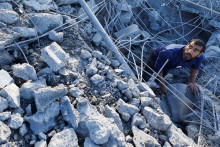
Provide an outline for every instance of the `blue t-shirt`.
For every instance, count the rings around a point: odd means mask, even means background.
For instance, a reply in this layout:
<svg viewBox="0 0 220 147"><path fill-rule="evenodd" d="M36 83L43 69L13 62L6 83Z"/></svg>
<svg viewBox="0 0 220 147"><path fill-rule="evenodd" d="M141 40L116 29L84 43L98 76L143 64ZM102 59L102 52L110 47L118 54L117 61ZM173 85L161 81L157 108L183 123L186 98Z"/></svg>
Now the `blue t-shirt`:
<svg viewBox="0 0 220 147"><path fill-rule="evenodd" d="M194 69L199 70L200 68L201 63L204 59L205 57L203 53L201 56L195 58L191 61L185 62L183 58L183 54L185 47L185 45L175 44L170 44L170 45L163 47L159 47L154 51L154 55L158 58L157 59L155 63L155 71L158 72L166 61L168 58L169 60L168 62L162 71L160 72L163 72L163 70L167 70L176 68L178 66L186 67L190 67Z"/></svg>

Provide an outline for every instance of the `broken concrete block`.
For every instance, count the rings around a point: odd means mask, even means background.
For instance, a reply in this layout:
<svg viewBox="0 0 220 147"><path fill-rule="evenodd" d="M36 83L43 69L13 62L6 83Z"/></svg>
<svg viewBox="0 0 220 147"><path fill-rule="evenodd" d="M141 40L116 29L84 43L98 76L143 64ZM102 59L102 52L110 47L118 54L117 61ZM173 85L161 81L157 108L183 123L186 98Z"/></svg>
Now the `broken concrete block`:
<svg viewBox="0 0 220 147"><path fill-rule="evenodd" d="M84 93L84 91L79 89L78 87L72 87L69 91L70 96L77 97L75 98L82 96Z"/></svg>
<svg viewBox="0 0 220 147"><path fill-rule="evenodd" d="M19 129L19 134L22 136L24 136L28 131L27 125L24 123L23 124Z"/></svg>
<svg viewBox="0 0 220 147"><path fill-rule="evenodd" d="M34 147L47 147L47 142L43 140L42 140L40 141L39 141L34 144Z"/></svg>
<svg viewBox="0 0 220 147"><path fill-rule="evenodd" d="M58 9L58 7L56 3L50 0L44 0L44 2L43 2L36 0L30 0L32 1L27 0L23 0L23 5L24 3L25 7L29 8L28 7L33 9L37 11L48 10L46 11L50 10L54 10Z"/></svg>
<svg viewBox="0 0 220 147"><path fill-rule="evenodd" d="M113 118L114 119L114 123L118 126L119 130L123 132L123 127L122 122L119 115L114 108L112 108L107 105L105 107L105 113L106 117Z"/></svg>
<svg viewBox="0 0 220 147"><path fill-rule="evenodd" d="M0 71L0 88L3 88L11 83L15 82L14 81L8 73L8 72L3 69L1 70Z"/></svg>
<svg viewBox="0 0 220 147"><path fill-rule="evenodd" d="M87 2L87 4L91 10L94 14L99 10L99 6L96 4L94 0L91 0ZM78 13L78 17L79 15L80 19L84 20L88 19L88 17L86 13L83 8L80 8L79 12Z"/></svg>
<svg viewBox="0 0 220 147"><path fill-rule="evenodd" d="M6 3L0 3L0 9L2 9L13 10L12 5L10 3L4 2Z"/></svg>
<svg viewBox="0 0 220 147"><path fill-rule="evenodd" d="M62 42L63 40L64 33L62 32L56 32L52 30L53 31L50 31L49 35L49 39L54 40L52 41Z"/></svg>
<svg viewBox="0 0 220 147"><path fill-rule="evenodd" d="M101 146L97 145L93 142L91 140L89 137L87 137L84 142L84 147L99 147Z"/></svg>
<svg viewBox="0 0 220 147"><path fill-rule="evenodd" d="M128 82L128 86L132 93L132 96L138 98L139 96L140 91L139 90L136 84L133 79L129 79Z"/></svg>
<svg viewBox="0 0 220 147"><path fill-rule="evenodd" d="M104 146L124 146L125 144L125 139L124 135L118 128L116 124L111 124L111 122L97 111L97 110L94 106L90 105L88 101L86 99L82 98L80 98L79 100L78 98L78 103L77 110L79 111L80 115L80 119L79 127L77 130L77 132L81 130L82 129L85 131L89 132L89 136L92 141L96 144L104 144Z"/></svg>
<svg viewBox="0 0 220 147"><path fill-rule="evenodd" d="M147 134L143 131L139 129L135 126L132 126L133 137L133 141L135 145L135 146L140 147L144 146L149 147L147 146L151 147L149 146L159 147L161 146L155 138Z"/></svg>
<svg viewBox="0 0 220 147"><path fill-rule="evenodd" d="M62 84L61 84L57 86L53 88L52 88L48 86L49 87L41 88L37 89L34 93L35 102L37 109L39 112L43 112L46 108L58 98L60 98L64 96L68 92L66 87Z"/></svg>
<svg viewBox="0 0 220 147"><path fill-rule="evenodd" d="M12 30L20 34L18 35L21 37L26 37L27 38L32 37L36 37L37 35L37 31L36 30L32 28L20 27L13 27Z"/></svg>
<svg viewBox="0 0 220 147"><path fill-rule="evenodd" d="M121 80L118 80L117 82L117 86L119 90L124 90L128 88L128 84L125 82Z"/></svg>
<svg viewBox="0 0 220 147"><path fill-rule="evenodd" d="M141 105L143 108L152 104L153 102L152 98L146 97L140 97L141 103Z"/></svg>
<svg viewBox="0 0 220 147"><path fill-rule="evenodd" d="M104 81L104 77L99 75L100 74L97 74L93 75L90 79L92 83L96 86L100 83Z"/></svg>
<svg viewBox="0 0 220 147"><path fill-rule="evenodd" d="M51 139L48 145L48 147L62 146L66 146L67 147L67 146L72 147L78 147L78 139L76 134L73 128L67 128L69 129L64 129L64 130L60 132L55 134Z"/></svg>
<svg viewBox="0 0 220 147"><path fill-rule="evenodd" d="M79 113L73 106L70 101L68 97L66 96L65 96L61 98L60 109L63 117L66 122L68 122L69 125L72 126L72 127L74 130L78 127L79 119L80 121Z"/></svg>
<svg viewBox="0 0 220 147"><path fill-rule="evenodd" d="M11 134L11 132L10 128L1 121L0 122L0 144L6 143L8 141Z"/></svg>
<svg viewBox="0 0 220 147"><path fill-rule="evenodd" d="M102 36L98 33L96 33L92 39L93 43L97 46L99 46L102 41Z"/></svg>
<svg viewBox="0 0 220 147"><path fill-rule="evenodd" d="M4 9L0 9L0 21L1 21L7 24L12 24L16 22L19 18L19 16L15 11Z"/></svg>
<svg viewBox="0 0 220 147"><path fill-rule="evenodd" d="M81 57L84 59L88 59L92 57L92 55L89 51L85 50L82 49L81 52Z"/></svg>
<svg viewBox="0 0 220 147"><path fill-rule="evenodd" d="M17 113L10 116L12 117L9 119L8 126L13 129L17 129L22 126L24 119L23 121L23 117L21 117L21 115Z"/></svg>
<svg viewBox="0 0 220 147"><path fill-rule="evenodd" d="M139 25L133 24L113 34L118 38L120 38L120 40L127 40L125 41L132 39L137 38L135 37L140 38L136 36L140 35L141 31L141 29L140 31L138 26Z"/></svg>
<svg viewBox="0 0 220 147"><path fill-rule="evenodd" d="M135 113L139 112L139 110L136 106L129 104L125 103L123 100L119 99L118 102L117 107L116 108L121 115L127 116L128 119L126 120L127 122L129 118L130 119Z"/></svg>
<svg viewBox="0 0 220 147"><path fill-rule="evenodd" d="M1 36L0 40L1 38L0 42L0 50L2 50L1 48L2 48L8 44L12 43L15 39L19 38L18 33L7 29L5 28L4 27L4 32L1 28L0 31L0 36ZM3 54L2 56L2 53L8 52L3 50L1 53L0 59L5 56L7 56ZM3 61L0 61L1 64Z"/></svg>
<svg viewBox="0 0 220 147"><path fill-rule="evenodd" d="M19 77L25 80L36 80L37 78L36 72L34 68L34 67L29 64L25 63L21 63L23 64L15 64L12 66L13 72L13 74L17 77Z"/></svg>
<svg viewBox="0 0 220 147"><path fill-rule="evenodd" d="M25 83L21 86L20 91L21 97L25 99L30 99L34 97L34 91L38 90L37 89L46 87L46 85L39 83Z"/></svg>
<svg viewBox="0 0 220 147"><path fill-rule="evenodd" d="M59 26L63 25L63 17L61 15L45 13L31 13L33 14L29 14L30 20L33 21L33 22L36 26L35 27L37 26L36 30L41 33L44 33L53 29ZM45 23L42 23L43 22Z"/></svg>
<svg viewBox="0 0 220 147"><path fill-rule="evenodd" d="M172 146L196 146L196 145L193 140L188 137L183 133L181 129L178 128L174 125L172 125L166 132L169 139L169 143L170 142Z"/></svg>
<svg viewBox="0 0 220 147"><path fill-rule="evenodd" d="M92 66L90 66L86 71L86 72L88 76L92 76L95 75L98 71L98 69L96 67Z"/></svg>
<svg viewBox="0 0 220 147"><path fill-rule="evenodd" d="M18 87L13 83L7 86L3 89L0 91L0 96L1 96L7 99L9 107L15 108L20 107L20 96L19 87Z"/></svg>
<svg viewBox="0 0 220 147"><path fill-rule="evenodd" d="M131 126L135 126L139 128L145 128L146 126L146 120L145 119L141 114L137 113L133 116L131 124Z"/></svg>
<svg viewBox="0 0 220 147"><path fill-rule="evenodd" d="M40 132L38 135L38 138L41 140L46 140L47 138L47 137L44 133Z"/></svg>
<svg viewBox="0 0 220 147"><path fill-rule="evenodd" d="M59 114L60 113L59 104L58 102L53 102L51 105L46 108L44 112L38 112L33 115L29 117L26 117L26 121L29 122L31 130L32 130L35 135L39 134L41 132L45 133L50 130L56 125L56 121L55 119Z"/></svg>
<svg viewBox="0 0 220 147"><path fill-rule="evenodd" d="M11 112L3 112L1 113L0 114L0 121L4 121L10 118L11 116Z"/></svg>
<svg viewBox="0 0 220 147"><path fill-rule="evenodd" d="M4 111L2 110L4 110L8 107L8 103L6 99L0 96L0 113Z"/></svg>
<svg viewBox="0 0 220 147"><path fill-rule="evenodd" d="M143 111L143 114L147 121L150 126L155 129L161 131L165 131L169 129L172 124L172 121L170 120L169 116L168 116L165 114L164 113L162 114L157 113L156 111L149 107L145 107Z"/></svg>
<svg viewBox="0 0 220 147"><path fill-rule="evenodd" d="M66 54L64 50L55 42L52 43L52 44L48 46L41 50L41 54L44 60L49 66L52 70L56 72L57 71L62 68L65 64L69 56L70 55Z"/></svg>
<svg viewBox="0 0 220 147"><path fill-rule="evenodd" d="M111 59L111 65L116 68L117 67L119 67L121 65L119 61L114 59Z"/></svg>

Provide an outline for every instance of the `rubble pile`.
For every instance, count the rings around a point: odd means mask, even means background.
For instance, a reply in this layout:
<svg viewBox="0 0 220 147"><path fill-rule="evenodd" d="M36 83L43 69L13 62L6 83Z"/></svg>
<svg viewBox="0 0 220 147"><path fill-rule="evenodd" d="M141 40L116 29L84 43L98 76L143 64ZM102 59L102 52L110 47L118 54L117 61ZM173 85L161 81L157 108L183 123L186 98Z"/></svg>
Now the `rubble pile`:
<svg viewBox="0 0 220 147"><path fill-rule="evenodd" d="M76 0L41 1L33 0L14 1L8 0L0 0L0 94L0 146L33 146L37 147L72 146L104 146L108 147L117 146L121 147L144 146L195 146L197 141L191 133L193 128L191 124L188 127L188 133L184 134L182 130L172 123L171 119L162 110L160 106L160 98L156 96L150 87L145 83L138 80L124 70L124 65L120 63L108 49L96 29L92 27L85 15L79 19L72 19L68 14L79 16L84 13ZM142 1L136 1L129 0L124 2L113 1L114 5L118 7L117 11L120 11L121 22L125 25L129 24L133 16L132 10L138 7ZM134 43L142 37L146 38L150 37L149 33L140 30L138 25L132 24L126 28L115 31L114 36L124 39L132 38ZM96 1L92 0L87 4L94 8L94 13L100 9L99 5ZM215 145L215 142L209 141L207 145ZM88 21L79 23L80 19ZM155 11L152 15L158 16ZM195 135L200 132L194 132ZM68 28L62 29L67 26Z"/></svg>

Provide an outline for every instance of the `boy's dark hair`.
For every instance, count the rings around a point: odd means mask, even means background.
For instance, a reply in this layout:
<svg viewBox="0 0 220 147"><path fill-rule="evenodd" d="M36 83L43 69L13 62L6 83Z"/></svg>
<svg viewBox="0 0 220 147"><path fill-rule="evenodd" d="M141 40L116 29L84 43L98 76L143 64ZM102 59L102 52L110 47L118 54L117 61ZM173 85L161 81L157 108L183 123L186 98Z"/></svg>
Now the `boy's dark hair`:
<svg viewBox="0 0 220 147"><path fill-rule="evenodd" d="M206 49L206 44L203 40L199 39L193 39L188 43L194 42L196 46L197 45L203 47L202 51L200 51L204 53Z"/></svg>

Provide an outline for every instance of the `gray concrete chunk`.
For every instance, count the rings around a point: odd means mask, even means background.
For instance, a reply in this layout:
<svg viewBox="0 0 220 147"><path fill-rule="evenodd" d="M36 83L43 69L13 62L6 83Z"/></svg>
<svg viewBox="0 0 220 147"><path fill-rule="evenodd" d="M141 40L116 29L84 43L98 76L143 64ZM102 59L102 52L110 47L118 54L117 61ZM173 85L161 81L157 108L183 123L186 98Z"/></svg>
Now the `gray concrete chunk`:
<svg viewBox="0 0 220 147"><path fill-rule="evenodd" d="M58 98L60 98L64 96L68 92L66 87L62 84L61 84L57 86L53 88L52 88L48 86L49 87L41 88L37 89L34 93L35 102L37 109L39 112L43 112L48 106Z"/></svg>
<svg viewBox="0 0 220 147"><path fill-rule="evenodd" d="M25 83L21 86L20 91L21 97L25 99L30 99L34 97L34 91L40 88L42 88L46 87L46 85L38 83Z"/></svg>
<svg viewBox="0 0 220 147"><path fill-rule="evenodd" d="M69 128L68 129L64 129L64 130L60 132L55 134L51 139L48 145L48 147L53 147L62 146L69 147L67 146L72 147L78 147L78 139L76 134L74 130L75 129Z"/></svg>
<svg viewBox="0 0 220 147"><path fill-rule="evenodd" d="M8 73L8 72L3 69L1 70L0 71L0 88L3 88L11 83L13 83L13 81L14 81Z"/></svg>
<svg viewBox="0 0 220 147"><path fill-rule="evenodd" d="M146 97L140 97L141 102L141 106L144 107L148 106L153 103L153 102L152 98Z"/></svg>
<svg viewBox="0 0 220 147"><path fill-rule="evenodd" d="M56 125L56 121L55 119L59 114L60 110L59 108L59 104L58 102L54 102L43 112L38 112L31 116L26 118L26 121L29 122L31 130L32 130L35 135L39 134L41 132L45 133L50 130Z"/></svg>
<svg viewBox="0 0 220 147"><path fill-rule="evenodd" d="M22 126L24 119L23 121L23 117L21 117L21 115L17 113L12 115L11 114L11 118L9 120L8 126L13 129L17 129Z"/></svg>
<svg viewBox="0 0 220 147"><path fill-rule="evenodd" d="M8 141L11 134L11 132L10 128L1 121L0 122L0 144L6 143Z"/></svg>
<svg viewBox="0 0 220 147"><path fill-rule="evenodd" d="M12 5L9 3L0 3L0 9L2 9L13 10Z"/></svg>
<svg viewBox="0 0 220 147"><path fill-rule="evenodd" d="M19 133L22 137L23 136L28 132L28 128L26 124L24 122L23 124L19 129Z"/></svg>
<svg viewBox="0 0 220 147"><path fill-rule="evenodd" d="M63 117L65 121L67 121L69 125L73 127L73 129L76 129L78 127L79 119L80 121L79 113L73 106L70 101L70 99L66 96L65 96L61 99L60 108L61 112Z"/></svg>
<svg viewBox="0 0 220 147"><path fill-rule="evenodd" d="M131 125L134 126L141 128L145 128L146 126L146 120L145 119L141 114L137 113L133 116L132 120Z"/></svg>
<svg viewBox="0 0 220 147"><path fill-rule="evenodd" d="M84 93L84 91L79 89L78 87L73 87L69 90L69 94L72 96L77 98L78 97L82 96Z"/></svg>
<svg viewBox="0 0 220 147"><path fill-rule="evenodd" d="M128 84L125 82L121 80L118 80L117 82L117 86L119 90L124 90L128 88Z"/></svg>
<svg viewBox="0 0 220 147"><path fill-rule="evenodd" d="M123 132L123 127L122 122L119 115L114 108L110 107L107 105L105 107L105 111L106 117L113 118L114 119L114 123L118 126L119 130Z"/></svg>
<svg viewBox="0 0 220 147"><path fill-rule="evenodd" d="M65 51L55 42L52 43L52 44L46 47L41 50L41 55L43 59L49 66L53 71L57 71L62 68L65 64L67 60L69 57L69 55L65 53Z"/></svg>
<svg viewBox="0 0 220 147"><path fill-rule="evenodd" d="M27 38L32 37L36 37L37 35L37 31L33 28L19 27L13 27L12 30L16 32L18 32L20 37L26 37Z"/></svg>
<svg viewBox="0 0 220 147"><path fill-rule="evenodd" d="M137 86L133 79L129 79L128 82L128 86L132 93L133 97L134 97L138 98L139 96L140 91Z"/></svg>
<svg viewBox="0 0 220 147"><path fill-rule="evenodd" d="M36 30L41 33L44 33L48 31L52 30L52 29L57 27L63 25L63 17L60 15L55 15L47 13L31 13L33 14L29 14L30 19L32 20L37 27Z"/></svg>
<svg viewBox="0 0 220 147"><path fill-rule="evenodd" d="M122 100L120 99L119 98L118 103L116 108L120 114L128 117L128 119L130 119L135 113L139 112L139 110L136 106L129 104L126 103ZM128 121L128 120L124 120L127 121Z"/></svg>
<svg viewBox="0 0 220 147"><path fill-rule="evenodd" d="M155 138L147 134L141 130L136 127L137 126L132 126L133 137L133 141L136 147L150 147L154 146L155 147L159 147L161 146Z"/></svg>
<svg viewBox="0 0 220 147"><path fill-rule="evenodd" d="M64 33L62 32L56 32L52 30L53 31L50 31L49 35L49 39L54 40L52 41L62 42L63 40Z"/></svg>
<svg viewBox="0 0 220 147"><path fill-rule="evenodd" d="M91 140L89 137L87 137L84 142L84 147L99 147L101 146L97 145L93 142Z"/></svg>
<svg viewBox="0 0 220 147"><path fill-rule="evenodd" d="M85 50L82 49L81 52L81 58L86 59L88 59L92 57L92 55L89 51Z"/></svg>
<svg viewBox="0 0 220 147"><path fill-rule="evenodd" d="M0 113L4 111L2 110L4 110L8 107L8 103L6 99L0 96Z"/></svg>
<svg viewBox="0 0 220 147"><path fill-rule="evenodd" d="M165 114L164 113L162 114L157 113L156 111L149 107L145 107L143 111L143 114L150 126L155 129L161 131L165 131L172 125L172 121L170 120L169 116L168 116Z"/></svg>
<svg viewBox="0 0 220 147"><path fill-rule="evenodd" d="M104 77L99 75L100 74L97 74L93 75L90 79L92 83L96 86L100 83L104 81Z"/></svg>
<svg viewBox="0 0 220 147"><path fill-rule="evenodd" d="M10 118L11 116L11 112L3 112L1 113L0 114L0 121L4 121Z"/></svg>
<svg viewBox="0 0 220 147"><path fill-rule="evenodd" d="M15 11L4 9L0 9L0 21L1 21L8 24L12 24L16 22L19 18L19 16Z"/></svg>
<svg viewBox="0 0 220 147"><path fill-rule="evenodd" d="M13 83L7 86L3 89L0 91L0 96L1 96L7 99L7 100L9 107L15 108L20 107L20 96L19 87L18 87Z"/></svg>
<svg viewBox="0 0 220 147"><path fill-rule="evenodd" d="M19 77L25 80L36 80L37 78L36 72L33 66L30 65L26 63L22 63L24 64L16 64L12 66L13 72L13 74L17 77Z"/></svg>

